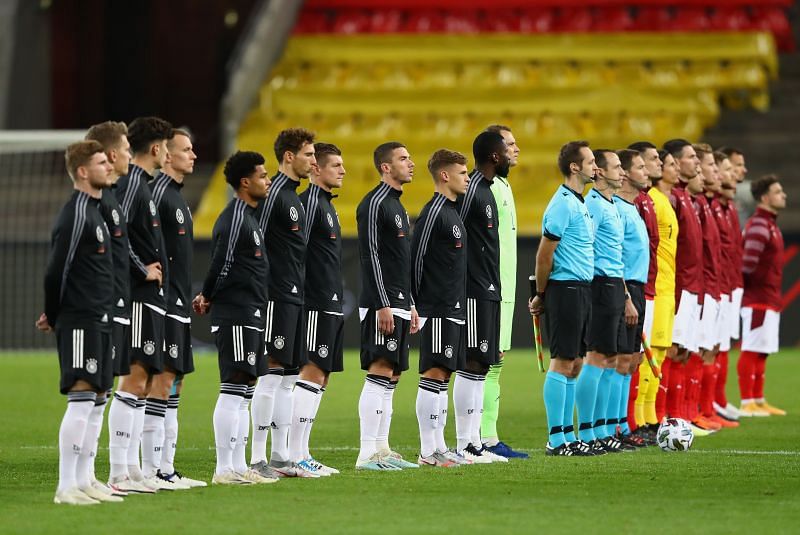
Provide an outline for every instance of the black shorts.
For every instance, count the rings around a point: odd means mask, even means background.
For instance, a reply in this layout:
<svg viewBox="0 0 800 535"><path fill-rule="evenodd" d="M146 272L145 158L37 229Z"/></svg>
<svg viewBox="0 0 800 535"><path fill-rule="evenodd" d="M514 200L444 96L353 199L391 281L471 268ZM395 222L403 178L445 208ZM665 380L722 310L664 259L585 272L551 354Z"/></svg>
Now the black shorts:
<svg viewBox="0 0 800 535"><path fill-rule="evenodd" d="M459 324L448 318L437 318L431 317L426 319L425 323L420 331L420 349L419 372L422 373L434 367L443 368L450 371L465 370L466 360L465 342L466 336L466 326L464 322Z"/></svg>
<svg viewBox="0 0 800 535"><path fill-rule="evenodd" d="M548 340L551 357L572 360L585 356L587 347L589 327L593 313L591 288L589 282L550 280L547 285L545 296L544 326Z"/></svg>
<svg viewBox="0 0 800 535"><path fill-rule="evenodd" d="M330 313L323 311L306 309L306 337L307 359L326 372L343 372L343 343L344 321L343 315Z"/></svg>
<svg viewBox="0 0 800 535"><path fill-rule="evenodd" d="M220 382L235 382L237 375L243 374L252 379L265 375L268 369L267 361L263 350L264 331L255 327L226 325L212 327L218 352L218 360L220 376Z"/></svg>
<svg viewBox="0 0 800 535"><path fill-rule="evenodd" d="M486 365L499 363L500 310L500 303L496 301L480 300L467 297L466 342L466 361L474 360Z"/></svg>
<svg viewBox="0 0 800 535"><path fill-rule="evenodd" d="M105 392L113 386L112 340L112 332L110 327L74 328L68 326L56 327L57 348L59 356L61 376L60 383L60 392L65 395L78 380L86 381L98 392Z"/></svg>
<svg viewBox="0 0 800 535"><path fill-rule="evenodd" d="M191 340L191 324L183 322L169 315L165 317L165 346L164 359L165 367L172 370L178 375L182 376L194 372L193 354Z"/></svg>
<svg viewBox="0 0 800 535"><path fill-rule="evenodd" d="M297 369L306 363L308 359L304 344L304 317L302 305L298 305L282 302L268 301L266 311L266 325L265 338L267 355L283 365L285 369Z"/></svg>
<svg viewBox="0 0 800 535"><path fill-rule="evenodd" d="M140 363L150 373L160 373L163 369L163 356L165 315L158 312L141 302L132 302L132 310L130 332L131 336L130 353L130 363Z"/></svg>
<svg viewBox="0 0 800 535"><path fill-rule="evenodd" d="M409 369L409 345L408 341L410 321L394 315L394 330L392 334L386 335L378 330L377 312L373 309L368 309L366 314L361 321L361 370L368 370L370 366L375 360L382 358L393 363L395 374Z"/></svg>
<svg viewBox="0 0 800 535"><path fill-rule="evenodd" d="M619 345L623 342L625 299L624 281L620 278L596 276L592 282L592 318L589 333L588 349L607 355L613 355L620 352Z"/></svg>
<svg viewBox="0 0 800 535"><path fill-rule="evenodd" d="M130 338L129 334L130 328L130 324L124 324L114 321L112 324L112 346L113 376L124 376L130 374L130 354L129 350L130 344Z"/></svg>
<svg viewBox="0 0 800 535"><path fill-rule="evenodd" d="M620 342L618 346L619 353L626 354L631 354L639 352L642 344L642 335L645 317L645 304L644 285L636 281L626 281L627 290L631 296L632 302L638 313L638 322L635 326L630 327L625 323L624 318L621 327L621 331Z"/></svg>

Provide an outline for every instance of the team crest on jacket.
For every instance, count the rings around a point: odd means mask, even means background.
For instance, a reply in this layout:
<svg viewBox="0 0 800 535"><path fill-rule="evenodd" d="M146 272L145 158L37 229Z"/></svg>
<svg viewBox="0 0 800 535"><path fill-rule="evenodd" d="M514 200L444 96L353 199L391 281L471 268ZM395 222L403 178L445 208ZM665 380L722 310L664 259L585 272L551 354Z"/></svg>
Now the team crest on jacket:
<svg viewBox="0 0 800 535"><path fill-rule="evenodd" d="M119 214L116 209L112 209L111 216L112 214L112 220L115 226L120 224L120 218Z"/></svg>
<svg viewBox="0 0 800 535"><path fill-rule="evenodd" d="M489 348L487 340L482 340L480 344L479 348L482 353L487 353Z"/></svg>
<svg viewBox="0 0 800 535"><path fill-rule="evenodd" d="M88 358L90 359L87 359L85 367L87 372L90 374L94 374L98 371L98 367L97 360L93 358Z"/></svg>
<svg viewBox="0 0 800 535"><path fill-rule="evenodd" d="M143 350L144 354L150 356L154 354L155 352L155 346L154 342L150 341L146 341L143 346Z"/></svg>
<svg viewBox="0 0 800 535"><path fill-rule="evenodd" d="M177 359L178 355L178 346L175 344L171 344L169 348L169 356L174 359Z"/></svg>
<svg viewBox="0 0 800 535"><path fill-rule="evenodd" d="M386 348L390 351L394 351L397 350L398 345L396 340L394 339L389 339L386 344Z"/></svg>
<svg viewBox="0 0 800 535"><path fill-rule="evenodd" d="M177 209L176 212L176 220L179 224L183 224L185 220L184 218L183 211L182 213L181 209Z"/></svg>
<svg viewBox="0 0 800 535"><path fill-rule="evenodd" d="M260 246L261 245L259 236L257 231L254 230L253 233L254 242L256 246Z"/></svg>
<svg viewBox="0 0 800 535"><path fill-rule="evenodd" d="M256 360L256 356L255 352L249 352L247 356L247 361L250 366L255 365Z"/></svg>
<svg viewBox="0 0 800 535"><path fill-rule="evenodd" d="M298 221L299 216L296 208L292 206L289 211L289 215L291 220L295 222Z"/></svg>
<svg viewBox="0 0 800 535"><path fill-rule="evenodd" d="M149 203L149 208L151 215L151 216L155 217L157 212L156 207L153 201L151 200Z"/></svg>
<svg viewBox="0 0 800 535"><path fill-rule="evenodd" d="M99 243L103 243L104 239L104 235L101 227L97 225L96 230L96 236L97 240Z"/></svg>
<svg viewBox="0 0 800 535"><path fill-rule="evenodd" d="M328 213L327 215L326 213L327 218L327 222L332 229L334 225L333 220L333 219L330 213Z"/></svg>
<svg viewBox="0 0 800 535"><path fill-rule="evenodd" d="M448 359L452 358L453 354L453 350L452 346L449 345L445 347L444 352L444 356Z"/></svg>
<svg viewBox="0 0 800 535"><path fill-rule="evenodd" d="M274 340L273 344L275 348L279 350L284 348L285 342L284 337L280 336L277 336Z"/></svg>
<svg viewBox="0 0 800 535"><path fill-rule="evenodd" d="M320 358L325 358L328 356L329 352L328 348L326 345L322 345L318 348L317 353Z"/></svg>
<svg viewBox="0 0 800 535"><path fill-rule="evenodd" d="M454 238L458 239L461 238L461 232L459 227L457 226L459 225L454 225L453 228L453 234Z"/></svg>

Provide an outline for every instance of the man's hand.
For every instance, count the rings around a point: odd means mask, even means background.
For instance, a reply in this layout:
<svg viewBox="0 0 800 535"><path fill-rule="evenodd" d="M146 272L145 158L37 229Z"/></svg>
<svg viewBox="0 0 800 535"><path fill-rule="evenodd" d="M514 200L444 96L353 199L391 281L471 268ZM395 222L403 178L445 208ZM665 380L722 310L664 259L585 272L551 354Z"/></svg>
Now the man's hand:
<svg viewBox="0 0 800 535"><path fill-rule="evenodd" d="M638 323L639 315L630 297L627 297L625 305L625 320L626 324L630 327L634 326Z"/></svg>
<svg viewBox="0 0 800 535"><path fill-rule="evenodd" d="M419 317L415 307L411 307L411 315L410 334L416 334L419 330Z"/></svg>
<svg viewBox="0 0 800 535"><path fill-rule="evenodd" d="M36 328L44 332L52 332L53 330L52 326L49 323L48 319L43 312L38 319L35 324Z"/></svg>
<svg viewBox="0 0 800 535"><path fill-rule="evenodd" d="M192 302L192 307L195 312L199 315L203 315L207 313L210 308L211 304L205 297L202 293L201 293L196 296Z"/></svg>
<svg viewBox="0 0 800 535"><path fill-rule="evenodd" d="M146 277L146 281L157 281L160 288L162 286L163 278L162 270L160 262L156 262L146 266L147 273Z"/></svg>
<svg viewBox="0 0 800 535"><path fill-rule="evenodd" d="M529 307L529 311L532 316L540 316L544 311L544 301L538 294L532 298L534 299L529 299L528 305Z"/></svg>
<svg viewBox="0 0 800 535"><path fill-rule="evenodd" d="M376 313L378 320L378 330L382 333L388 335L392 334L394 331L394 318L390 307L384 307L377 310ZM413 321L413 314L412 319Z"/></svg>

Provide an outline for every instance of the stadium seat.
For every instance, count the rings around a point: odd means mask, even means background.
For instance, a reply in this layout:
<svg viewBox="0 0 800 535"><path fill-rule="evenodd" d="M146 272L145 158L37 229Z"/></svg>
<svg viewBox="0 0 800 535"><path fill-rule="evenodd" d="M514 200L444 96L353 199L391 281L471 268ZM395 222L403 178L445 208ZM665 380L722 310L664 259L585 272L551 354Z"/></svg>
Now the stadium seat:
<svg viewBox="0 0 800 535"><path fill-rule="evenodd" d="M436 33L443 32L445 28L444 16L442 12L435 10L423 10L410 13L403 26L402 31L414 33Z"/></svg>
<svg viewBox="0 0 800 535"><path fill-rule="evenodd" d="M370 19L369 32L374 33L395 33L401 30L404 16L402 11L397 9L389 9L387 10L376 10L372 12Z"/></svg>
<svg viewBox="0 0 800 535"><path fill-rule="evenodd" d="M600 7L596 8L593 15L594 23L592 27L593 31L600 32L622 32L631 30L634 27L635 23L628 7L609 6L611 7Z"/></svg>
<svg viewBox="0 0 800 535"><path fill-rule="evenodd" d="M555 27L556 21L554 10L545 8L534 8L525 10L520 13L519 20L519 31L524 34L539 33L548 33L553 31Z"/></svg>
<svg viewBox="0 0 800 535"><path fill-rule="evenodd" d="M671 20L668 29L674 32L702 32L708 30L710 26L710 22L706 7L684 6L680 6L675 9L674 15Z"/></svg>
<svg viewBox="0 0 800 535"><path fill-rule="evenodd" d="M663 31L671 26L672 16L670 8L662 6L643 6L638 7L633 30L640 31L653 31L651 32Z"/></svg>
<svg viewBox="0 0 800 535"><path fill-rule="evenodd" d="M370 26L372 18L366 11L358 10L344 10L337 13L333 27L333 32L341 34L357 34L364 33Z"/></svg>
<svg viewBox="0 0 800 535"><path fill-rule="evenodd" d="M729 31L742 31L752 29L752 22L745 8L740 6L719 6L714 9L710 18L710 27L712 30Z"/></svg>
<svg viewBox="0 0 800 535"><path fill-rule="evenodd" d="M587 32L591 30L594 22L591 9L587 7L562 7L559 10L555 24L555 28L561 32Z"/></svg>

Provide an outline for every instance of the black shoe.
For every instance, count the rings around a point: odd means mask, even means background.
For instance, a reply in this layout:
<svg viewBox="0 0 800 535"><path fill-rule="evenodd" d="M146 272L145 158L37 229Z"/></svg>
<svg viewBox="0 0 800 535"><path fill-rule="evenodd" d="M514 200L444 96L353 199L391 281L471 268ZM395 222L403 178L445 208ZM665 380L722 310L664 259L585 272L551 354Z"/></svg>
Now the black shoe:
<svg viewBox="0 0 800 535"><path fill-rule="evenodd" d="M626 444L615 437L610 436L602 440L606 446L610 451L615 452L634 451L636 448L633 446Z"/></svg>
<svg viewBox="0 0 800 535"><path fill-rule="evenodd" d="M572 456L592 456L596 455L592 452L590 445L580 440L576 440L576 441L569 443L568 446L572 451Z"/></svg>
<svg viewBox="0 0 800 535"><path fill-rule="evenodd" d="M633 434L629 434L625 435L618 433L616 437L621 443L631 446L635 449L643 448L647 446L646 441L642 438Z"/></svg>
<svg viewBox="0 0 800 535"><path fill-rule="evenodd" d="M572 450L567 443L561 444L560 446L553 448L548 441L545 450L545 456L573 456L574 454Z"/></svg>
<svg viewBox="0 0 800 535"><path fill-rule="evenodd" d="M587 443L590 448L591 453L596 456L600 455L604 455L609 453L605 446L598 438Z"/></svg>

